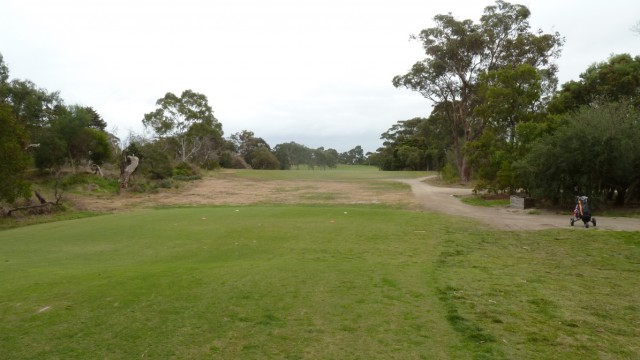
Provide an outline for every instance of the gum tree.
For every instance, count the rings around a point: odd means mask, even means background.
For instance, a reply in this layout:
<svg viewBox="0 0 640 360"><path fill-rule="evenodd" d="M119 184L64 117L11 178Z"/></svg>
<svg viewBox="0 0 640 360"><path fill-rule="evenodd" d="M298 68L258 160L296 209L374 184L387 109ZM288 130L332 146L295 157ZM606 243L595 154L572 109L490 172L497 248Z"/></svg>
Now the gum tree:
<svg viewBox="0 0 640 360"><path fill-rule="evenodd" d="M549 93L554 90L557 82L555 77L556 67L551 60L558 57L563 40L558 33L545 35L542 31L531 32L529 22L530 12L527 7L498 0L495 5L486 7L479 23L468 20L458 20L451 14L434 16L435 26L423 30L412 38L421 42L427 58L414 64L408 73L394 77L393 82L394 86L407 88L418 92L437 105L446 104L447 116L451 124L452 149L460 176L464 180L470 180L471 168L463 149L466 143L477 139L482 135L484 128L483 120L475 114L475 108L481 104L478 91L483 78L491 78L486 75L508 66L526 64L534 68L539 73L543 91Z"/></svg>
<svg viewBox="0 0 640 360"><path fill-rule="evenodd" d="M158 99L156 103L157 107L155 111L145 114L142 121L144 126L153 130L160 138L173 140L176 145L177 158L181 161L187 161L205 146L205 142L211 139L212 132L216 134L215 139L222 140L222 126L215 117L205 95L197 93L191 90L185 90L179 97L169 92L162 98Z"/></svg>

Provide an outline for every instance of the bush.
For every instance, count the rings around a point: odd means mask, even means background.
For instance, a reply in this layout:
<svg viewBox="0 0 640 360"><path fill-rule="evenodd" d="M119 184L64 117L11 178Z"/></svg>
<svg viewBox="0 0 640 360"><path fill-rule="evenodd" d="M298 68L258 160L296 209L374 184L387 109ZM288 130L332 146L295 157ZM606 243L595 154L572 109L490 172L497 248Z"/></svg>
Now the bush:
<svg viewBox="0 0 640 360"><path fill-rule="evenodd" d="M158 182L158 186L161 188L165 188L166 189L171 188L173 184L171 179L163 179Z"/></svg>
<svg viewBox="0 0 640 360"><path fill-rule="evenodd" d="M459 175L457 170L454 166L449 163L447 163L441 170L441 176L442 180L449 182L455 182L455 181L459 180Z"/></svg>
<svg viewBox="0 0 640 360"><path fill-rule="evenodd" d="M199 169L195 166L189 163L185 162L181 162L173 168L173 176L187 176L187 177L200 175L200 173Z"/></svg>
<svg viewBox="0 0 640 360"><path fill-rule="evenodd" d="M551 135L540 139L533 145L529 153L515 165L516 174L523 180L525 186L535 197L549 200L554 204L567 206L574 203L574 195L589 195L594 202L612 200L617 205L623 205L628 197L633 200L633 188L640 183L640 177L637 171L640 161L640 144L637 139L640 138L640 114L635 109L624 104L602 104L596 108L585 108L571 116L570 122Z"/></svg>
<svg viewBox="0 0 640 360"><path fill-rule="evenodd" d="M171 162L168 156L158 144L151 143L138 146L132 143L125 152L125 154L132 154L137 156L141 159L138 167L135 172L150 179L162 179L172 177L172 171Z"/></svg>
<svg viewBox="0 0 640 360"><path fill-rule="evenodd" d="M202 168L208 170L215 170L220 168L221 166L219 162L217 160L213 159L209 159L204 161L200 164L201 169Z"/></svg>

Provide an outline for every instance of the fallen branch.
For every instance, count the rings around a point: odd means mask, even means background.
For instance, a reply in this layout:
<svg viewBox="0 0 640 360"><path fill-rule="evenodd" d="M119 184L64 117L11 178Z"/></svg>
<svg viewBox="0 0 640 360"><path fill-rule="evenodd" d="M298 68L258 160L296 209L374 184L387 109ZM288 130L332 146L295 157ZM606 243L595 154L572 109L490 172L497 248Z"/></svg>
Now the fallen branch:
<svg viewBox="0 0 640 360"><path fill-rule="evenodd" d="M62 193L58 191L58 184L56 181L55 192L54 196L56 200L55 202L48 201L37 191L34 192L36 197L40 203L35 205L27 205L13 208L8 210L6 214L7 216L11 216L13 212L17 211L33 209L43 208L55 206L59 206L62 199Z"/></svg>
<svg viewBox="0 0 640 360"><path fill-rule="evenodd" d="M8 210L7 212L7 216L11 216L13 212L18 211L30 209L43 208L53 206L59 205L57 204L53 202L47 202L43 204L25 206L13 208Z"/></svg>

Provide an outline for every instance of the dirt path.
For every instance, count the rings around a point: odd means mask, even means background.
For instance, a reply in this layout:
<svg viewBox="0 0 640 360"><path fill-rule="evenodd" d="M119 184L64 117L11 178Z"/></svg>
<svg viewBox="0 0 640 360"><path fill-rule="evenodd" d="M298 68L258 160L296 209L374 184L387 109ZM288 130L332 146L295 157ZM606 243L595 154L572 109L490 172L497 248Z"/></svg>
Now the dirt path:
<svg viewBox="0 0 640 360"><path fill-rule="evenodd" d="M468 217L480 220L495 228L506 230L536 230L552 228L570 228L569 216L544 212L534 215L529 213L529 210L521 210L506 208L495 208L472 206L463 203L454 195L466 195L471 194L471 189L450 188L433 186L425 182L426 178L401 180L411 186L413 194L424 208L431 211L436 211L448 214ZM616 217L600 217L595 214L598 228L610 230L640 231L640 219ZM575 228L584 229L580 224L576 223Z"/></svg>

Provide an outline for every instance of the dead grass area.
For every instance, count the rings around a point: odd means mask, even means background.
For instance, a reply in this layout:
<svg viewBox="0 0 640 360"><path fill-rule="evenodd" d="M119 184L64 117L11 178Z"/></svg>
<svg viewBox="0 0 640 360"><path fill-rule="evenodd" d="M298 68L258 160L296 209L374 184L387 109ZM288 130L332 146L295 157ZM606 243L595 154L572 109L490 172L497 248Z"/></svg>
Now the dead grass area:
<svg viewBox="0 0 640 360"><path fill-rule="evenodd" d="M69 200L82 210L106 212L116 212L142 208L165 206L235 205L268 204L382 204L390 206L417 209L420 205L412 194L409 186L389 181L354 182L348 181L276 180L260 181L237 178L230 179L207 177L200 180L184 183L179 189L162 189L156 194L144 194L125 192L119 195L106 196L78 195L69 196Z"/></svg>

